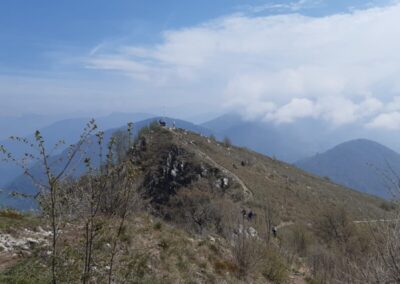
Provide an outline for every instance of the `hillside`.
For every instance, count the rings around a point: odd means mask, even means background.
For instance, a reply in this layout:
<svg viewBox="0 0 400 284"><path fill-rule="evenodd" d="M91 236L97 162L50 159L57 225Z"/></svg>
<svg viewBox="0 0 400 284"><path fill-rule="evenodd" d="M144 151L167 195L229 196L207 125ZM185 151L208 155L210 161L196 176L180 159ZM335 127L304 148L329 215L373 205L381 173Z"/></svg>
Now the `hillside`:
<svg viewBox="0 0 400 284"><path fill-rule="evenodd" d="M347 187L370 194L387 198L393 198L389 187L393 185L389 179L396 179L393 172L396 174L400 172L400 155L392 150L378 143L368 140L361 139L354 140L341 144L326 152L298 162L296 164L299 168L322 177L328 177L333 181Z"/></svg>
<svg viewBox="0 0 400 284"><path fill-rule="evenodd" d="M353 221L391 218L392 212L382 209L383 200L350 190L304 172L290 165L248 150L221 143L204 136L182 129L173 129L151 125L141 130L132 148L128 151L124 160L112 168L101 191L105 196L100 202L99 216L93 222L97 222L93 261L96 268L90 273L94 282L101 283L107 276L107 261L113 241L113 233L118 227L119 219L115 213L108 215L108 211L128 202L130 210L115 251L115 282L120 283L226 283L306 283L305 279L331 279L338 270L345 269L340 261L344 256L338 246L352 248L352 255L366 254L364 246L354 246L365 241L365 233L354 225ZM47 282L50 276L48 269L51 257L43 253L50 242L49 224L43 216L31 223L28 230L10 229L10 220L16 216L7 212L6 234L9 241L0 239L0 246L7 248L0 256L0 279L6 282L30 279L31 283ZM66 206L65 223L60 237L63 256L72 260L60 265L58 276L70 283L79 282L85 233L85 211L85 177L70 186L67 184L62 206ZM136 176L133 185L139 195L131 202L118 195L127 177ZM332 230L330 222L325 228L322 221L330 216L335 216L333 228L346 238L323 234L324 230ZM322 257L332 262L329 267L314 265L313 261ZM22 250L21 256L14 256L12 262L1 263L10 254L15 255L15 250ZM279 231L274 239L271 230L274 226ZM35 243L33 252L28 245L28 240ZM19 227L28 226L23 222L18 220ZM35 222L40 224L45 230L36 228Z"/></svg>
<svg viewBox="0 0 400 284"><path fill-rule="evenodd" d="M153 146L159 149L161 141L165 141L194 155L199 164L207 164L220 170L240 189L241 186L245 193L244 185L252 193L247 201L257 207L261 207L269 202L279 209L282 220L300 220L306 222L312 220L314 216L319 215L330 206L344 206L359 218L361 214L378 214L382 212L377 208L382 200L347 189L323 179L312 176L290 165L246 149L231 146L227 147L222 144L199 135L181 130L174 131L164 131L163 136L148 137L150 141L155 141Z"/></svg>

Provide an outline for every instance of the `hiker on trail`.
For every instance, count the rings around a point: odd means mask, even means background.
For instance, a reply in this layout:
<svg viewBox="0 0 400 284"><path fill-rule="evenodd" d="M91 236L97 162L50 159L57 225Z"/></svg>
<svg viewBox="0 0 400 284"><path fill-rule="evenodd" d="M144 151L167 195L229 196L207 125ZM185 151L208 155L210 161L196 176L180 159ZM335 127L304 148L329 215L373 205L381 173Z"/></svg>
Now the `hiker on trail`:
<svg viewBox="0 0 400 284"><path fill-rule="evenodd" d="M159 121L159 125L163 127L167 126L166 125L166 122L164 120L160 119Z"/></svg>
<svg viewBox="0 0 400 284"><path fill-rule="evenodd" d="M248 214L247 213L247 218L250 222L252 220L255 214L250 210Z"/></svg>
<svg viewBox="0 0 400 284"><path fill-rule="evenodd" d="M242 212L243 217L246 217L247 213L245 209L242 209L241 214Z"/></svg>
<svg viewBox="0 0 400 284"><path fill-rule="evenodd" d="M272 232L275 239L277 236L277 227L275 226L272 227Z"/></svg>

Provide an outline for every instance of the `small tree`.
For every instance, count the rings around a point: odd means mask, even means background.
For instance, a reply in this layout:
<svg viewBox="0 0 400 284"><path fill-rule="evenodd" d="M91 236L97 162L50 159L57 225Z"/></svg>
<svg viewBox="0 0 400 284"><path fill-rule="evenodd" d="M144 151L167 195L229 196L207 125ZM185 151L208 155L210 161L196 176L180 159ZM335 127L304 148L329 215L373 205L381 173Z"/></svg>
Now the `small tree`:
<svg viewBox="0 0 400 284"><path fill-rule="evenodd" d="M265 203L263 210L264 208L265 236L267 245L271 240L272 230L274 226L274 222L276 222L276 213L272 206L271 202L268 199Z"/></svg>
<svg viewBox="0 0 400 284"><path fill-rule="evenodd" d="M231 147L232 146L231 141L229 138L230 137L224 137L223 141L223 145L226 147Z"/></svg>
<svg viewBox="0 0 400 284"><path fill-rule="evenodd" d="M130 131L128 127L128 131L118 130L114 132L111 139L112 143L112 149L111 149L113 152L114 162L118 164L125 160L127 154L129 150L132 145L131 136L131 129Z"/></svg>
<svg viewBox="0 0 400 284"><path fill-rule="evenodd" d="M25 153L21 160L16 157L3 146L0 146L1 152L6 156L3 160L14 163L22 168L25 175L29 177L38 190L36 195L32 196L36 199L43 197L50 197L39 200L48 202L42 203L42 209L50 221L52 233L51 253L51 267L52 283L57 283L57 271L58 247L57 242L59 238L60 222L61 217L59 193L60 189L64 180L66 180L66 176L74 159L82 149L82 147L88 139L97 128L95 121L91 120L86 126L79 140L76 144L70 146L68 150L68 154L65 161L58 161L61 166L56 169L50 155L54 151L48 150L47 146L43 137L39 131L35 131L34 141L29 141L28 139L19 137L11 137L12 140L26 145L33 151ZM30 166L32 161L38 162L43 172L44 180L31 172ZM60 141L52 148L54 149L65 143Z"/></svg>
<svg viewBox="0 0 400 284"><path fill-rule="evenodd" d="M265 254L266 248L265 244L259 241L258 237L252 234L252 229L249 222L251 222L247 219L247 215L242 212L238 217L237 220L233 242L234 246L233 251L234 260L238 268L238 278L244 280L246 279L250 272L255 271L262 265L265 258Z"/></svg>
<svg viewBox="0 0 400 284"><path fill-rule="evenodd" d="M126 152L131 148L133 123L128 123L127 134L119 132L111 138L107 146L107 153L105 161L103 157L104 135L102 131L95 132L97 128L95 121L91 120L85 128L78 142L68 148L68 154L64 160L54 159L51 155L52 151L48 150L44 139L38 130L35 134L35 140L31 142L25 138L13 137L13 140L28 145L33 153L26 153L21 160L15 157L4 146L0 146L0 151L3 155L5 160L19 165L37 188L38 192L33 197L39 201L44 217L48 218L52 232L51 255L51 264L50 264L52 283L63 281L58 272L60 268L65 262L59 260L61 256L58 241L61 235L61 228L65 226L68 220L74 220L83 224L84 249L82 261L83 265L81 281L86 284L91 278L92 273L94 248L102 222L99 215L114 218L118 221L118 225L112 227L115 231L108 231L111 235L111 249L109 262L108 283L112 283L113 273L113 267L118 245L118 240L124 227L128 215L132 208L137 206L137 170L131 161L126 158ZM74 172L73 163L82 161L86 170L79 178L75 178L69 173ZM85 146L98 144L98 162L94 163L92 158L93 152L86 151ZM31 170L32 161L37 162L43 171L42 175ZM58 147L64 143L60 141L54 148Z"/></svg>

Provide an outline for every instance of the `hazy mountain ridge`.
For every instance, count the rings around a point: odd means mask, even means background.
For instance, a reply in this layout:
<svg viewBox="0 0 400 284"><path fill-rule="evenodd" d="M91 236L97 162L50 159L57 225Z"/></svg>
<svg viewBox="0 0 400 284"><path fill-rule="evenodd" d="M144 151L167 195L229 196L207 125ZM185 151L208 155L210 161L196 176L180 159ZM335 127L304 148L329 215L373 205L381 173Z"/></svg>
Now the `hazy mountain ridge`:
<svg viewBox="0 0 400 284"><path fill-rule="evenodd" d="M46 127L40 129L41 134L45 138L47 146L51 147L56 144L59 140L64 140L65 144L52 153L52 155L56 155L62 152L67 147L77 141L85 126L91 118L85 117L80 118L74 118L57 121ZM153 117L153 115L142 113L112 113L110 116L96 118L96 122L101 129L107 129L119 127L125 124L129 121L135 122ZM4 187L20 174L22 174L22 170L18 167L12 164L0 161L0 187ZM21 157L26 152L30 152L33 150L24 144L7 139L0 142L0 145L4 146L16 157ZM34 140L34 136L33 132L37 129L32 128L26 138L32 141ZM17 133L12 134L17 136Z"/></svg>
<svg viewBox="0 0 400 284"><path fill-rule="evenodd" d="M386 183L376 171L386 169L387 165L381 159L389 160L394 170L400 172L399 160L392 158L399 156L394 152L387 152L378 147L372 147L370 151L359 145L351 148L344 154L340 151L329 156L331 162L321 161L321 155L312 156L312 154L332 143L329 139L333 133L328 128L315 142L305 136L315 130L309 120L290 125L271 125L265 122L245 121L239 114L230 113L216 118L199 126L186 121L170 118L164 118L171 127L175 121L176 126L208 136L212 134L221 140L225 137L229 137L233 144L245 147L257 152L285 161L291 162L296 160L295 164L305 170L323 177L326 176L338 183L357 190L388 198L387 189L382 189ZM66 146L75 143L78 139L84 126L88 122L88 118L77 118L57 122L43 129L42 133L46 140L47 145L54 145L61 137L65 138ZM21 169L8 163L0 163L0 187L27 192L32 191L32 185L22 174ZM105 129L106 142L118 128L114 128L115 125L120 126L129 121L134 121L152 115L139 113L135 114L115 113L107 117L99 118L97 122L100 128ZM20 144L16 144L6 140L3 144L17 156L22 154L29 149ZM161 119L161 116L135 122L134 135L143 127L149 125L152 121ZM57 152L53 153L53 160L62 157L66 158L66 152L62 148ZM97 153L93 148L89 150L96 164ZM344 139L346 130L339 135L337 139ZM350 162L340 160L341 155L345 156ZM33 167L33 172L39 172L40 169ZM353 165L348 170L344 171L349 164ZM322 124L315 129L323 129ZM82 167L77 172L85 171ZM372 166L367 167L368 161ZM375 145L371 141L368 145ZM326 163L321 166L317 163ZM33 139L33 135L27 138ZM364 152L360 153L363 148Z"/></svg>
<svg viewBox="0 0 400 284"><path fill-rule="evenodd" d="M295 163L295 165L302 169L322 177L328 177L333 181L343 185L347 187L371 194L387 198L391 198L390 189L386 186L390 186L390 181L384 176L393 177L392 169L396 173L400 173L400 155L394 151L376 142L365 139L359 139L343 143L323 153L302 160Z"/></svg>
<svg viewBox="0 0 400 284"><path fill-rule="evenodd" d="M261 120L245 120L239 114L231 113L219 117L203 124L202 125L216 132L219 138L227 137L231 139L234 144L245 147L266 155L275 157L280 160L291 163L303 158L308 157L323 149L327 149L332 141L328 139L329 131L326 126L319 122L311 119L306 119L292 123L278 124ZM318 137L314 136L317 131L320 135Z"/></svg>
<svg viewBox="0 0 400 284"><path fill-rule="evenodd" d="M387 146L399 152L400 151L399 144L395 142L400 140L400 133L392 131L375 129L366 127L363 123L356 123L345 125L333 125L325 121L310 118L308 119L301 119L288 123L275 123L261 119L257 119L247 120L238 114L234 113L230 113L211 120L202 125L214 131L220 138L229 137L235 144L246 147L266 155L273 156L286 162L293 163L298 161L326 151L338 145L347 141L363 138L375 141L379 143Z"/></svg>

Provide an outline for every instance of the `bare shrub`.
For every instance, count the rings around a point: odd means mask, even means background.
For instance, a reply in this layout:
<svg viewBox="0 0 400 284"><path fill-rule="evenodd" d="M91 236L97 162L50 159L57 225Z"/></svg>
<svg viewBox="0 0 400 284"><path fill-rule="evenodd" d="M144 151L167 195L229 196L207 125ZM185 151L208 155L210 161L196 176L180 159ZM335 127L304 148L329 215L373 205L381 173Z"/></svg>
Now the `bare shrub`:
<svg viewBox="0 0 400 284"><path fill-rule="evenodd" d="M354 226L348 213L343 207L338 209L329 209L324 215L319 218L317 225L317 232L323 240L330 244L340 245L341 246L345 244L349 239L354 231Z"/></svg>
<svg viewBox="0 0 400 284"><path fill-rule="evenodd" d="M229 137L224 137L223 141L223 145L228 148L232 146L231 139L230 141Z"/></svg>
<svg viewBox="0 0 400 284"><path fill-rule="evenodd" d="M232 235L233 253L234 261L238 269L238 273L237 275L239 279L246 279L249 274L260 269L260 265L262 264L265 257L265 245L258 237L255 233L254 228L251 227L251 224L247 218L247 216L244 211L238 214L236 221L233 225Z"/></svg>
<svg viewBox="0 0 400 284"><path fill-rule="evenodd" d="M38 191L34 198L43 197L45 196L49 198L40 199L43 212L50 222L52 230L51 259L51 265L52 283L57 283L57 262L59 257L58 252L58 243L60 228L63 222L60 199L60 189L63 183L67 178L68 171L75 158L80 152L83 146L97 128L95 121L91 120L87 125L80 137L78 143L70 146L68 150L68 155L65 161L60 161L57 167L54 166L54 161L51 160L51 156L52 150L48 148L43 137L39 131L35 131L34 141L29 141L28 139L19 137L11 137L14 141L25 144L33 151L25 153L21 159L15 157L2 146L0 147L1 151L6 156L5 160L13 163L21 167L24 171L25 175L29 177L37 188ZM30 166L33 160L40 164L41 173L35 175L31 170ZM61 140L52 148L55 149L64 144ZM44 203L42 201L49 201Z"/></svg>
<svg viewBox="0 0 400 284"><path fill-rule="evenodd" d="M309 253L308 262L310 269L311 274L315 283L329 283L334 278L336 269L335 256L329 251L321 245L316 245L311 247Z"/></svg>
<svg viewBox="0 0 400 284"><path fill-rule="evenodd" d="M316 242L315 241L313 235L307 227L301 224L297 224L284 229L284 233L282 235L281 240L282 246L298 256L302 257L306 257L312 244Z"/></svg>
<svg viewBox="0 0 400 284"><path fill-rule="evenodd" d="M274 283L278 284L282 284L287 283L289 276L289 270L287 264L282 256L279 251L277 251L274 247L270 246L265 252L265 259L263 260L262 271L263 276L268 280Z"/></svg>
<svg viewBox="0 0 400 284"><path fill-rule="evenodd" d="M117 226L114 226L116 232L111 232L112 237L108 276L108 282L112 283L113 266L119 239L123 230L127 215L133 212L132 208L137 206L137 197L136 193L137 185L137 172L133 164L126 159L126 152L130 149L133 124L129 123L126 133L118 132L112 137L107 147L108 151L105 162L103 158L103 131L94 132L98 129L95 121L91 120L84 130L78 142L68 148L68 154L65 160L55 160L51 156L52 150L48 150L45 140L38 130L35 134L35 141L29 141L25 138L13 137L15 141L25 144L32 149L32 153L25 153L22 159L16 158L1 145L0 152L4 154L5 160L19 165L37 188L37 193L34 197L39 203L44 217L48 219L52 230L51 257L51 262L50 266L52 283L63 282L67 274L71 274L76 268L76 264L82 262L83 266L80 280L86 284L91 278L94 250L102 224L101 217L106 215L117 219ZM58 242L63 237L61 229L67 226L69 222L76 222L83 225L84 248L83 253L77 253L84 259L71 259L77 256L65 244L62 248ZM98 159L100 166L92 163L91 153L87 153L85 147L92 142L96 142L98 147ZM82 160L86 173L77 179L72 175L74 164L78 160ZM32 172L30 167L33 161L38 162L42 173ZM64 143L60 141L54 148L58 147Z"/></svg>
<svg viewBox="0 0 400 284"><path fill-rule="evenodd" d="M263 208L263 219L265 228L265 232L264 232L266 243L270 243L272 239L273 232L273 227L277 225L278 223L278 214L274 207L272 205L271 201L267 200L264 205Z"/></svg>

